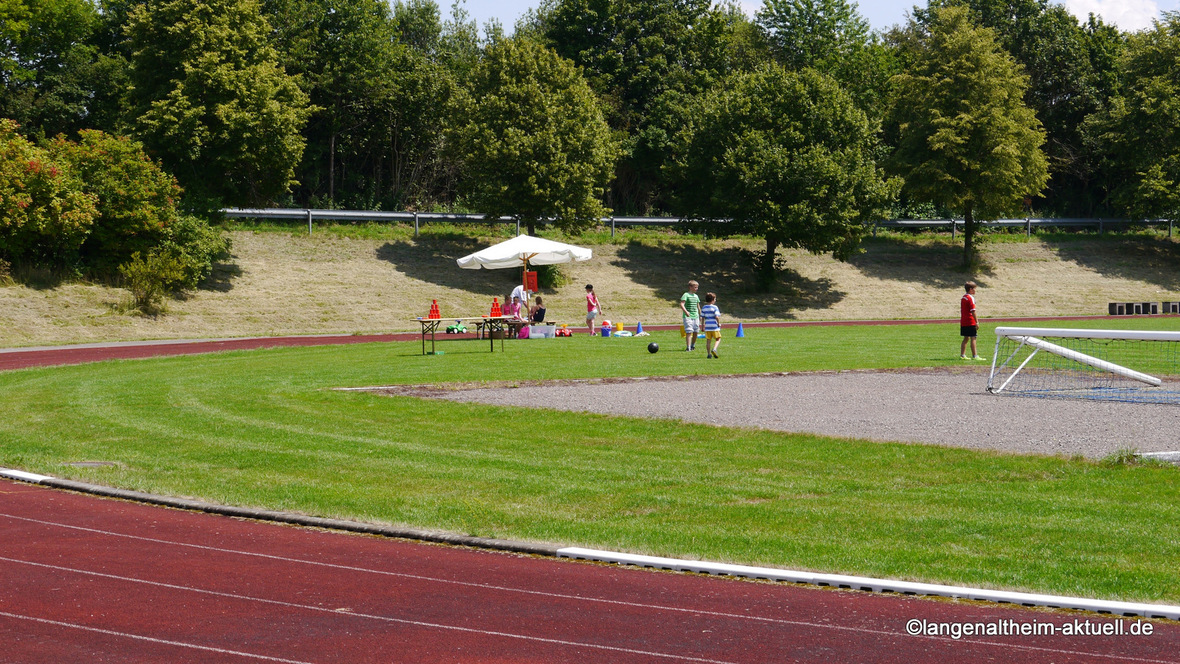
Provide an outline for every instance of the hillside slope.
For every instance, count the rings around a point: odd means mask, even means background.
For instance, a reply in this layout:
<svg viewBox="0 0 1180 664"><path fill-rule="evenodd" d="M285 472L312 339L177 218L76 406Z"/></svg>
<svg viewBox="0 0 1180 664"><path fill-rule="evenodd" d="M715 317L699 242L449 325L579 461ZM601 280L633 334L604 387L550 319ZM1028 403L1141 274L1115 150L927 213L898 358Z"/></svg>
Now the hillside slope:
<svg viewBox="0 0 1180 664"><path fill-rule="evenodd" d="M957 267L961 249L947 238L918 240L893 237L867 240L864 253L847 263L798 251L785 252L786 272L781 286L770 294L751 292L741 247L757 244L651 234L593 246L594 260L564 267L567 284L543 292L551 318L584 328L584 284L593 282L611 320L649 325L679 322L677 301L690 277L701 282L701 292L715 291L727 320L835 320L957 317L961 283L970 277L981 284L977 298L982 316L1105 315L1108 301L1180 300L1180 244L1161 236L1046 236L984 243L984 268L972 274ZM124 290L86 283L39 287L18 284L0 287L0 347L103 341L335 333L369 333L417 329L411 319L427 314L432 299L438 301L444 317L487 313L494 295L503 298L520 274L515 271L458 270L453 259L492 243L455 234L398 239L349 238L336 233L298 234L234 231L232 260L218 268L209 287L169 304L167 314L154 318L120 312L118 304L127 298Z"/></svg>

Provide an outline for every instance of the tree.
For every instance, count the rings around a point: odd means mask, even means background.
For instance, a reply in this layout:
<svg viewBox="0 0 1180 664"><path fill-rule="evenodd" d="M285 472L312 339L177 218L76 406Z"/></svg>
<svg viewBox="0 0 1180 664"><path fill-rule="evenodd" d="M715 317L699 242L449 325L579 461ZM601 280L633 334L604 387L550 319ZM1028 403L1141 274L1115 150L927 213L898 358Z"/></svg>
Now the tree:
<svg viewBox="0 0 1180 664"><path fill-rule="evenodd" d="M1130 214L1153 218L1165 217L1174 218L1180 213L1180 103L1180 72L1175 65L1180 59L1180 13L1169 12L1150 29L1131 36L1121 67L1124 90L1087 122L1086 133L1103 158L1105 168L1110 177L1111 198L1116 205Z"/></svg>
<svg viewBox="0 0 1180 664"><path fill-rule="evenodd" d="M759 269L761 286L769 288L775 277L777 248L801 247L815 253L832 252L839 259L848 259L859 246L864 221L882 210L895 195L900 182L886 179L873 161L876 127L832 78L807 68L794 73L772 64L750 73L741 73L703 98L688 127L673 170L678 186L678 211L693 218L723 220L710 226L710 233L747 234L765 237L766 246Z"/></svg>
<svg viewBox="0 0 1180 664"><path fill-rule="evenodd" d="M551 0L536 14L537 30L547 45L582 68L593 90L601 99L608 124L620 139L621 152L609 198L614 208L645 213L665 205L661 168L669 154L669 132L680 125L679 113L668 117L664 111L678 109L686 98L701 93L725 75L762 54L751 41L748 19L734 7L714 8L711 0Z"/></svg>
<svg viewBox="0 0 1180 664"><path fill-rule="evenodd" d="M595 96L575 66L546 47L526 38L511 38L489 46L474 74L471 95L463 101L460 117L450 135L458 158L466 167L463 189L471 204L487 214L518 216L533 235L537 223L552 216L557 226L569 232L578 232L607 213L600 200L608 182L616 150Z"/></svg>
<svg viewBox="0 0 1180 664"><path fill-rule="evenodd" d="M905 73L895 77L891 116L898 129L898 146L890 161L891 170L905 178L905 190L914 200L930 202L962 215L964 222L964 263L975 262L975 239L978 221L996 219L1003 214L1018 210L1025 197L1039 194L1048 179L1047 163L1041 148L1046 137L1038 119L1023 101L1028 82L1019 65L997 45L992 30L973 26L962 7L935 9L929 32L920 35L912 63Z"/></svg>
<svg viewBox="0 0 1180 664"><path fill-rule="evenodd" d="M286 70L297 75L315 108L305 130L308 146L298 170L301 186L294 194L304 205L386 208L422 206L449 193L449 171L439 160L442 130L456 82L446 69L429 58L440 41L437 6L430 2L396 3L392 16L388 5L380 0L265 0L264 10L275 27L274 39Z"/></svg>
<svg viewBox="0 0 1180 664"><path fill-rule="evenodd" d="M305 147L301 132L309 112L308 97L278 64L277 55L267 40L271 29L260 13L256 0L149 0L131 11L127 28L132 50L131 116L137 138L174 173L188 194L215 204L262 205L286 193L293 183L294 169Z"/></svg>
<svg viewBox="0 0 1180 664"><path fill-rule="evenodd" d="M765 0L763 8L757 13L756 22L765 33L776 60L789 70L812 68L830 75L849 91L862 109L874 117L880 117L889 77L896 73L889 50L871 30L869 24L858 12L856 3L845 0Z"/></svg>
<svg viewBox="0 0 1180 664"><path fill-rule="evenodd" d="M120 81L121 68L116 60L104 54L94 42L102 20L90 0L10 0L0 12L0 73L0 117L9 117L21 124L21 132L28 136L51 136L62 132L72 134L82 128L110 119L101 109L111 93L120 94L125 90Z"/></svg>
<svg viewBox="0 0 1180 664"><path fill-rule="evenodd" d="M935 7L957 5L966 6L973 21L995 31L998 42L1023 68L1030 79L1024 100L1041 121L1046 133L1045 151L1051 174L1042 204L1057 214L1094 216L1101 208L1101 193L1094 183L1099 174L1095 157L1086 147L1081 132L1085 118L1096 111L1114 91L1117 85L1115 62L1123 40L1120 33L1091 14L1089 21L1083 26L1064 5L1046 0L932 0L930 9L915 9L915 20L927 24Z"/></svg>

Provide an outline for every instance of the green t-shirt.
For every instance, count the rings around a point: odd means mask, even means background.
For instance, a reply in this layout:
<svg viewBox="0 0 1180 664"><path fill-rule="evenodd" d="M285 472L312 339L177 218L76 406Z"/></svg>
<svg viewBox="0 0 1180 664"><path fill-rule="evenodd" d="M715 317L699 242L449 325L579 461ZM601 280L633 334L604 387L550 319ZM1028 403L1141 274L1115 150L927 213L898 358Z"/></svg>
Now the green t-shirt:
<svg viewBox="0 0 1180 664"><path fill-rule="evenodd" d="M684 304L684 306L688 313L688 318L699 318L699 305L700 299L698 295L690 292L687 292L682 295L681 300Z"/></svg>

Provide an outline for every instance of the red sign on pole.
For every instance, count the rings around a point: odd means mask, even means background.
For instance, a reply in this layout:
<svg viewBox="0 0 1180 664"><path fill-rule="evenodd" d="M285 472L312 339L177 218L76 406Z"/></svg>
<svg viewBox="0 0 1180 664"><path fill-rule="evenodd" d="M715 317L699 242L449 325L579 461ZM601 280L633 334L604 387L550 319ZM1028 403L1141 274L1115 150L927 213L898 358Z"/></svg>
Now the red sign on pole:
<svg viewBox="0 0 1180 664"><path fill-rule="evenodd" d="M538 292L538 283L537 272L533 271L527 271L523 274L525 275L524 284L525 289L530 292Z"/></svg>

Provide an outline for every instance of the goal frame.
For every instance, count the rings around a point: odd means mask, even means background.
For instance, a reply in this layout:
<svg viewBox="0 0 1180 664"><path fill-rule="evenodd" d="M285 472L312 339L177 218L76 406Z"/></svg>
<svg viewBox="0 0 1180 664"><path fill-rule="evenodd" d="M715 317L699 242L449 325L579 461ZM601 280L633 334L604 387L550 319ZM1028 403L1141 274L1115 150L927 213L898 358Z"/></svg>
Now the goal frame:
<svg viewBox="0 0 1180 664"><path fill-rule="evenodd" d="M1158 378L1045 341L1043 337L1058 338L1180 342L1180 332L1161 331L1107 330L1096 329L1011 327L1004 326L995 328L996 341L987 388L988 392L995 394L1002 392L1039 351L1049 352L1080 363L1155 387L1161 386L1162 381ZM1005 367L1024 346L1032 347L1033 351L1007 378L1002 385L994 386L997 369ZM1001 341L1006 338L1020 343L1010 356L1001 362L1000 356Z"/></svg>

